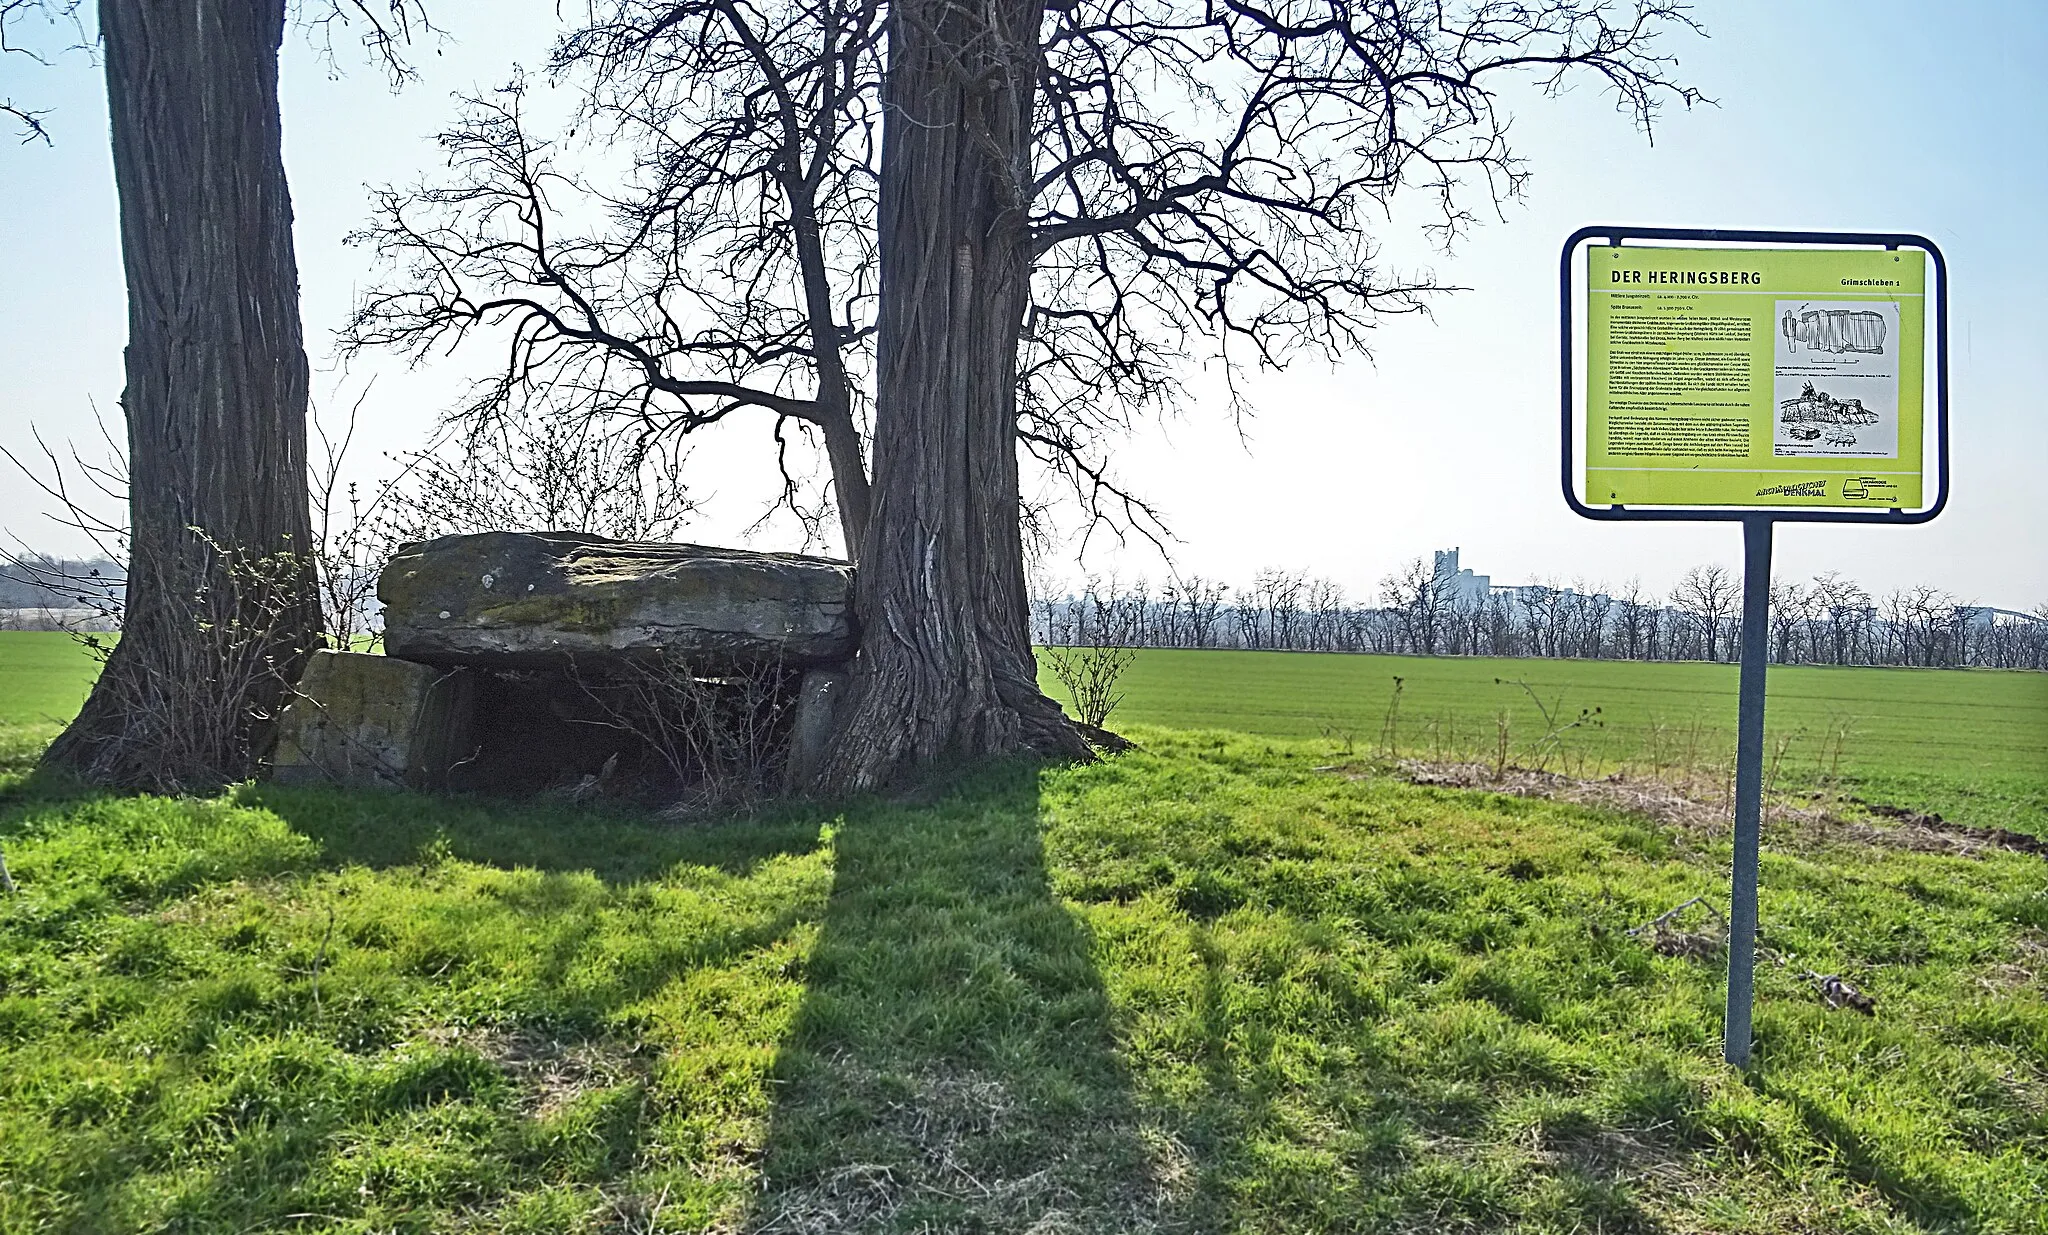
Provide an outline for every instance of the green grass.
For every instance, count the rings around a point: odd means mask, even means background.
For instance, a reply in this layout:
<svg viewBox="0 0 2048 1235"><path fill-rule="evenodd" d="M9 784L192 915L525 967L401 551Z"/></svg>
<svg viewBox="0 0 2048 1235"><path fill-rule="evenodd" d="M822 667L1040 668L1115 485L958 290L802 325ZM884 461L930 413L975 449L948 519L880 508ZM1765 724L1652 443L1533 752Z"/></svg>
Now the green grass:
<svg viewBox="0 0 2048 1235"><path fill-rule="evenodd" d="M1407 677L1400 744L1426 755L1457 716L1528 705L1491 679L1517 676L1609 718L1579 759L1639 759L1659 719L1732 706L1733 675L1715 667L1146 653L1118 721L1142 748L1093 767L988 769L911 800L800 807L694 829L570 806L246 786L210 799L90 794L26 771L35 750L84 692L90 667L62 637L0 635L0 716L17 736L0 758L0 841L22 891L0 899L0 1232L1040 1231L1337 1232L2048 1231L2048 861L1999 849L1959 857L1775 824L1765 836L1763 938L1789 964L1760 973L1757 1069L1740 1077L1718 1063L1722 958L1665 957L1626 932L1690 896L1725 897L1726 840L1611 812L1318 771L1378 742L1393 672ZM1928 722L1852 733L1843 764L1865 783L2039 822L2035 681L2018 675L1773 671L1780 719L1907 698ZM1839 974L1878 999L1875 1017L1825 1009L1803 971ZM1180 716L1296 737L1187 731L1142 723L1169 705Z"/></svg>
<svg viewBox="0 0 2048 1235"><path fill-rule="evenodd" d="M581 809L257 787L206 800L78 794L18 775L0 789L0 833L23 891L0 902L0 1232L771 1230L974 1231L2048 1231L2048 862L2000 851L1966 859L1773 834L1763 870L1766 939L1805 967L1843 975L1879 999L1876 1017L1827 1011L1792 968L1762 973L1758 1071L1745 1081L1718 1064L1719 962L1660 956L1625 930L1722 884L1726 845L1617 814L1321 773L1332 745L1137 728L1144 749L1089 768L991 768L919 803L871 801L684 830Z"/></svg>
<svg viewBox="0 0 2048 1235"><path fill-rule="evenodd" d="M1600 774L1619 766L1725 765L1732 754L1738 670L1719 664L1397 657L1255 652L1144 650L1125 676L1126 697L1112 722L1226 730L1272 736L1349 738L1361 752L1383 749L1396 675L1403 680L1395 728L1400 752L1428 757L1495 759L1501 713L1507 714L1511 760ZM1774 667L1769 671L1768 746L1784 741L1780 784L1813 784L1828 770L1871 799L1940 812L1973 824L2048 832L2048 673L1807 667ZM1571 730L1547 753L1541 750L1547 727L1532 697L1518 682L1567 717L1598 707L1598 723ZM1065 692L1043 671L1043 688L1062 700Z"/></svg>
<svg viewBox="0 0 2048 1235"><path fill-rule="evenodd" d="M97 672L97 664L76 640L62 632L0 632L0 766L28 757L47 743L80 708Z"/></svg>

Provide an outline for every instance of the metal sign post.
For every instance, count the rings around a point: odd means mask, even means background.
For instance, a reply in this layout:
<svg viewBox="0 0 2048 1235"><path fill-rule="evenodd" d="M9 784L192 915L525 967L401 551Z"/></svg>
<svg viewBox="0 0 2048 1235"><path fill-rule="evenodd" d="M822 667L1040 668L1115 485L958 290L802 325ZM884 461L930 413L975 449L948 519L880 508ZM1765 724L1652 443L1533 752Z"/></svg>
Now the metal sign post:
<svg viewBox="0 0 2048 1235"><path fill-rule="evenodd" d="M1776 522L1820 522L1913 525L1936 518L1948 497L1947 267L1937 246L1918 235L1697 230L1583 227L1566 240L1560 264L1561 480L1567 505L1589 520L1739 520L1745 535L1729 952L1724 1057L1731 1066L1748 1068L1752 1054L1771 556ZM1575 325L1574 300L1582 289L1587 300L1584 352ZM1575 365L1585 361L1584 406L1575 389ZM1930 260L1935 278L1930 315L1924 270ZM1585 283L1575 284L1583 248Z"/></svg>
<svg viewBox="0 0 2048 1235"><path fill-rule="evenodd" d="M1760 867L1760 826L1768 638L1768 607L1774 522L1768 515L1753 515L1743 520L1745 556L1741 639L1731 903L1729 922L1729 966L1723 1055L1731 1066L1747 1068L1750 1054Z"/></svg>

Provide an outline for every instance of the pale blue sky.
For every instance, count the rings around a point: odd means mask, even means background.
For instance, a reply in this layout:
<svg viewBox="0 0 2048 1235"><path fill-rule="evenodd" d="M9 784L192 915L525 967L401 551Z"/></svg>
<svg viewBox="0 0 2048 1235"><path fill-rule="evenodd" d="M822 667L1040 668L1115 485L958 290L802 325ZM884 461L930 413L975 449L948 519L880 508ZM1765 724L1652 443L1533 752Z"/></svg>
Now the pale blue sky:
<svg viewBox="0 0 2048 1235"><path fill-rule="evenodd" d="M1313 569L1363 594L1396 562L1438 546L1462 545L1466 563L1507 583L1541 576L1668 586L1689 563L1738 560L1738 532L1724 525L1590 525L1566 512L1555 488L1555 259L1562 236L1584 223L1924 232L1945 249L1953 271L1954 500L1941 520L1919 529L1788 528L1777 537L1780 577L1839 567L1877 590L1926 581L1986 603L2029 608L2048 596L2048 296L2041 253L2048 219L2048 4L1764 3L1700 3L1711 38L1674 41L1684 76L1721 105L1665 115L1653 148L1587 83L1563 100L1517 99L1516 140L1536 175L1527 196L1447 257L1394 243L1471 292L1442 300L1432 321L1394 321L1381 332L1372 359L1258 380L1249 451L1212 405L1138 434L1118 458L1123 473L1164 507L1182 538L1175 555L1182 570L1245 579L1262 565ZM0 94L52 107L56 148L0 146L0 276L15 319L0 338L0 442L20 450L35 422L49 438L90 437L89 399L114 416L125 322L101 84L94 68L76 57L48 69L0 62ZM455 0L437 8L456 41L425 60L425 80L394 99L366 68L334 79L298 37L285 56L285 124L316 392L330 404L357 391L369 373L333 369L330 335L368 269L340 238L365 217L365 183L412 179L438 160L428 137L448 119L450 91L503 80L513 60L538 61L554 6L545 0ZM416 374L383 372L367 409L357 470L374 472L381 453L414 447L459 381L491 361L481 351ZM744 424L697 456L710 505L696 538L733 541L758 512L766 426ZM0 527L53 549L73 547L37 516L41 504L12 477L0 481ZM1096 552L1090 565L1161 574L1156 557ZM795 548L789 528L770 528L755 543Z"/></svg>

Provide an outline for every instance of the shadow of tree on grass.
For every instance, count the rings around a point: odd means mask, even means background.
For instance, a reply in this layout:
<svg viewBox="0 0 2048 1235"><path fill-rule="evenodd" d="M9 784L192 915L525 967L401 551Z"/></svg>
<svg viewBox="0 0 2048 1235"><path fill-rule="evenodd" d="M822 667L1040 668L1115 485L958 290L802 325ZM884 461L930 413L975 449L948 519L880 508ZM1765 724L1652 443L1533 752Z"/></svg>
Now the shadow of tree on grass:
<svg viewBox="0 0 2048 1235"><path fill-rule="evenodd" d="M911 812L876 801L851 808L832 836L836 875L821 931L810 957L802 1007L776 1065L777 1091L766 1143L766 1186L746 1224L755 1231L1130 1231L1154 1228L1172 1199L1158 1154L1140 1133L1128 1078L1115 1052L1107 998L1084 925L1052 892L1043 854L1037 769L1017 764L971 775L938 802Z"/></svg>
<svg viewBox="0 0 2048 1235"><path fill-rule="evenodd" d="M285 818L295 830L319 842L325 859L336 865L358 864L377 869L416 864L434 853L504 869L525 867L546 872L589 872L608 884L619 885L657 877L679 864L703 866L742 876L760 861L815 850L826 813L802 803L772 808L752 817L706 826L679 826L622 811L533 800L500 800L476 796L359 792L259 784L238 791L238 803L270 810Z"/></svg>

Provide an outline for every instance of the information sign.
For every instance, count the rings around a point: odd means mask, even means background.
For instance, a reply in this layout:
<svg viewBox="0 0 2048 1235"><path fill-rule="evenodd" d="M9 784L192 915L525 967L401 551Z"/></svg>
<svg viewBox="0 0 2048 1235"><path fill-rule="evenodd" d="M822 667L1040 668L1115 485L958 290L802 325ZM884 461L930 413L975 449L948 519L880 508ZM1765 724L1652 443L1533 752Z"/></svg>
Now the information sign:
<svg viewBox="0 0 2048 1235"><path fill-rule="evenodd" d="M1696 248L1596 245L1586 251L1587 332L1584 494L1593 505L1650 506L1916 508L1922 505L1922 447L1927 255L1922 250Z"/></svg>
<svg viewBox="0 0 2048 1235"><path fill-rule="evenodd" d="M1774 526L1782 521L1912 525L1936 518L1947 498L1947 269L1938 248L1921 236L1587 227L1567 238L1560 264L1562 488L1567 505L1595 520L1740 520L1744 530L1744 567L1724 1057L1739 1068L1751 1064L1771 562ZM1575 329L1575 298L1585 304L1583 335ZM1931 412L1933 458L1921 457ZM1583 415L1575 377L1584 370Z"/></svg>

